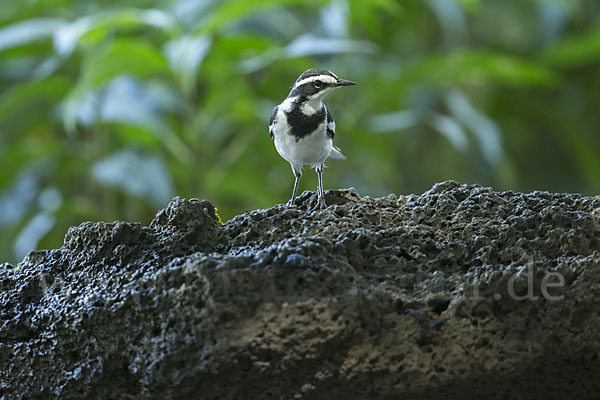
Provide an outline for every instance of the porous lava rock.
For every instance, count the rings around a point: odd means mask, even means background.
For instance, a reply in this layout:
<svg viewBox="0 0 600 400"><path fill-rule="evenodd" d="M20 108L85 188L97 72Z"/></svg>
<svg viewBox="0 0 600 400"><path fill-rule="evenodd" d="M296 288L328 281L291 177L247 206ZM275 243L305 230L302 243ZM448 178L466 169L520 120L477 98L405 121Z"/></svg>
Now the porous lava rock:
<svg viewBox="0 0 600 400"><path fill-rule="evenodd" d="M17 265L0 265L0 398L5 399L393 399L596 399L600 397L600 198L571 194L495 192L482 186L442 182L420 196L361 197L352 189L326 192L327 209L308 213L316 201L314 193L304 192L293 209L282 205L249 212L221 225L211 202L176 198L146 227L136 223L85 223L70 229L61 249L33 252Z"/></svg>

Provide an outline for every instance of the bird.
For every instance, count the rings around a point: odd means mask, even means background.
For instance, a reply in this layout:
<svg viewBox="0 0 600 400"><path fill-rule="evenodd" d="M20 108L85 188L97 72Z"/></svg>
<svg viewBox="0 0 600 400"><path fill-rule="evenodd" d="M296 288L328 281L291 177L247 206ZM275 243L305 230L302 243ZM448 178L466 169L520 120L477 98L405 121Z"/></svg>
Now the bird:
<svg viewBox="0 0 600 400"><path fill-rule="evenodd" d="M312 211L318 208L322 210L326 207L324 196L322 178L324 163L327 158L342 159L346 158L339 148L333 144L336 126L332 114L322 101L325 96L337 88L356 85L353 81L338 78L333 72L323 69L309 69L299 76L285 100L273 109L271 115L269 123L269 134L275 145L277 151L283 159L290 163L295 179L293 191L287 206L295 206L295 201L298 185L302 175L302 167L308 165L316 171L318 178L318 201Z"/></svg>

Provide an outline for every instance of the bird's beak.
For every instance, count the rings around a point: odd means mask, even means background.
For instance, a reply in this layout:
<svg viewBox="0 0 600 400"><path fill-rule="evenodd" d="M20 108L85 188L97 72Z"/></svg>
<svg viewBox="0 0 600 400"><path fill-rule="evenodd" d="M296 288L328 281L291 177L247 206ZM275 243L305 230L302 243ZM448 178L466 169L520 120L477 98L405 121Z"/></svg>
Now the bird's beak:
<svg viewBox="0 0 600 400"><path fill-rule="evenodd" d="M335 86L338 87L345 86L349 86L356 85L356 83L352 81L342 79L338 79Z"/></svg>

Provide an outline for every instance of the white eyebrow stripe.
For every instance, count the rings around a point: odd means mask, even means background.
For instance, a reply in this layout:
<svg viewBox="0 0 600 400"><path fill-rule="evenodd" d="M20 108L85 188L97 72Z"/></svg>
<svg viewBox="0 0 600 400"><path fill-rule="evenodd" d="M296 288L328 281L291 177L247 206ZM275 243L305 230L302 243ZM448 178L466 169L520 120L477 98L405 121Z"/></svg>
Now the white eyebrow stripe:
<svg viewBox="0 0 600 400"><path fill-rule="evenodd" d="M318 76L314 76L307 78L306 78L300 81L295 84L295 88L303 85L307 83L314 82L314 81L319 80L328 83L333 83L337 82L337 79L329 75L316 75Z"/></svg>

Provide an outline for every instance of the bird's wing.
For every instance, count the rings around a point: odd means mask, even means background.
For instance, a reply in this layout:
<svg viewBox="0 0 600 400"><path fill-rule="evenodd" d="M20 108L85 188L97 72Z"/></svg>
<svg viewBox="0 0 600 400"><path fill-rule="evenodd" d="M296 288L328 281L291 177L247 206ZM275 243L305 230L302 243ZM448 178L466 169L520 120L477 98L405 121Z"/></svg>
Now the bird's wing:
<svg viewBox="0 0 600 400"><path fill-rule="evenodd" d="M335 135L335 131L336 125L335 127L335 122L332 115L329 110L325 107L327 115L327 133L329 137L333 139Z"/></svg>
<svg viewBox="0 0 600 400"><path fill-rule="evenodd" d="M329 157L335 159L345 160L346 158L346 157L337 146L333 145Z"/></svg>
<svg viewBox="0 0 600 400"><path fill-rule="evenodd" d="M276 106L272 111L269 123L269 135L272 140L274 137L274 135L273 131L276 117L278 112L279 106Z"/></svg>
<svg viewBox="0 0 600 400"><path fill-rule="evenodd" d="M325 107L327 115L327 133L329 137L333 139L335 135L335 122L332 115L329 110ZM335 159L346 159L346 157L337 146L333 145L329 157Z"/></svg>

